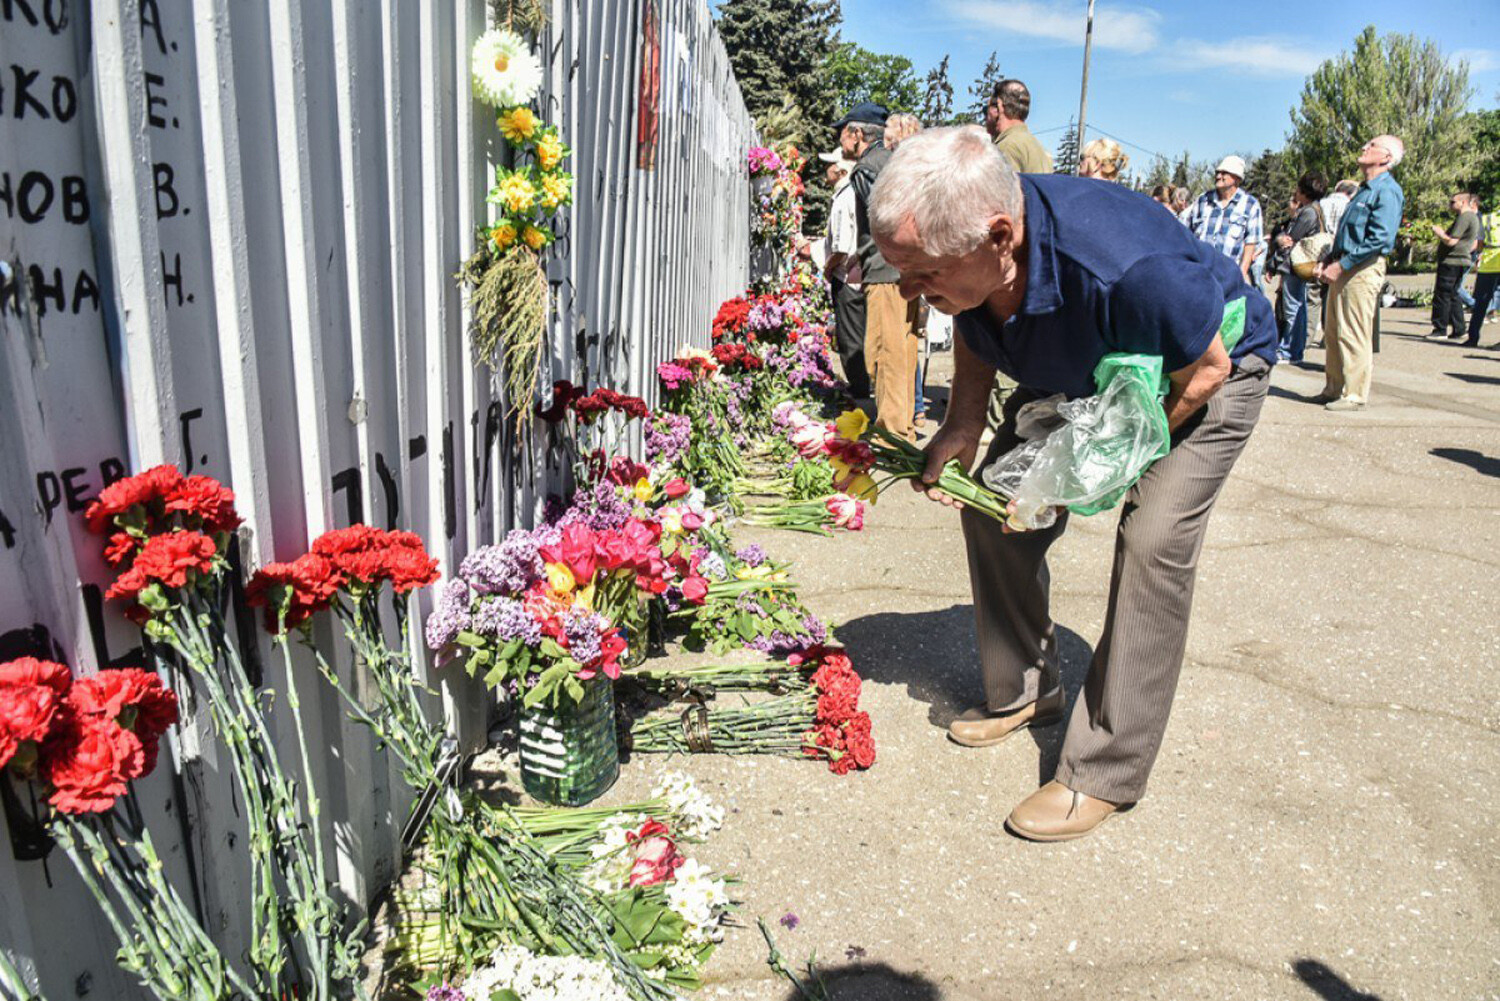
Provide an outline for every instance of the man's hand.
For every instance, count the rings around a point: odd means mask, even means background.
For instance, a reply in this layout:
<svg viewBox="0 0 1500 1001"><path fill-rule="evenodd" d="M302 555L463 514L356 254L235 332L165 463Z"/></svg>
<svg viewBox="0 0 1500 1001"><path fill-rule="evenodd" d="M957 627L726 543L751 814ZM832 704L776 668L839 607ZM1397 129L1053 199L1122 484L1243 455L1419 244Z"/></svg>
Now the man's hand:
<svg viewBox="0 0 1500 1001"><path fill-rule="evenodd" d="M1277 236L1278 245L1283 249L1290 248L1294 242L1291 237L1284 233Z"/></svg>
<svg viewBox="0 0 1500 1001"><path fill-rule="evenodd" d="M1216 334L1206 352L1193 363L1169 374L1170 388L1164 406L1169 428L1174 431L1213 396L1227 379L1232 370L1232 364L1220 338Z"/></svg>
<svg viewBox="0 0 1500 1001"><path fill-rule="evenodd" d="M926 466L920 478L911 480L912 489L918 492L925 492L928 498L956 509L962 509L965 505L934 487L945 464L951 459L956 459L963 468L969 469L974 461L983 427L982 421L977 427L968 422L962 422L950 418L939 429L924 450L927 456Z"/></svg>
<svg viewBox="0 0 1500 1001"><path fill-rule="evenodd" d="M1322 266L1317 273L1317 277L1326 284L1330 285L1336 282L1343 273L1343 268L1336 260Z"/></svg>

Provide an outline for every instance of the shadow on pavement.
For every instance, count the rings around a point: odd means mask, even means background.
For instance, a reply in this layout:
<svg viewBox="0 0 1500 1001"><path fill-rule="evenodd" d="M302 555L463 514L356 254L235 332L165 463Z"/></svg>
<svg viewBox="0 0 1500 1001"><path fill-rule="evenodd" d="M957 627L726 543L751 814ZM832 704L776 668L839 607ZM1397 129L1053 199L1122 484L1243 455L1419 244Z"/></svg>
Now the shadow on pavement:
<svg viewBox="0 0 1500 1001"><path fill-rule="evenodd" d="M1467 354L1462 357L1467 360L1478 360L1500 362L1500 355L1489 355Z"/></svg>
<svg viewBox="0 0 1500 1001"><path fill-rule="evenodd" d="M936 727L945 728L958 713L983 700L972 605L963 604L939 610L907 613L883 612L852 619L838 626L838 638L848 649L862 677L872 682L906 685L909 696L929 705L928 720ZM1056 628L1062 678L1071 704L1081 688L1093 653L1091 645L1076 633L1060 625ZM1032 731L1043 750L1043 769L1055 769L1064 727L1060 725L1045 731Z"/></svg>
<svg viewBox="0 0 1500 1001"><path fill-rule="evenodd" d="M1308 404L1319 402L1318 394L1301 394L1280 386L1272 384L1268 389L1268 395Z"/></svg>
<svg viewBox="0 0 1500 1001"><path fill-rule="evenodd" d="M1440 447L1429 450L1429 454L1470 467L1482 475L1493 477L1500 477L1500 458L1492 457L1471 449Z"/></svg>
<svg viewBox="0 0 1500 1001"><path fill-rule="evenodd" d="M1378 996L1357 990L1323 962L1308 958L1302 958L1293 962L1292 966L1298 977L1321 998L1325 1001L1382 1001Z"/></svg>
<svg viewBox="0 0 1500 1001"><path fill-rule="evenodd" d="M820 970L819 974L831 1001L941 1001L943 993L937 985L921 975L900 972L883 963L874 963ZM783 1001L806 1001L801 991L793 986Z"/></svg>
<svg viewBox="0 0 1500 1001"><path fill-rule="evenodd" d="M1470 384L1493 385L1500 385L1500 377L1470 373L1446 372L1447 376Z"/></svg>

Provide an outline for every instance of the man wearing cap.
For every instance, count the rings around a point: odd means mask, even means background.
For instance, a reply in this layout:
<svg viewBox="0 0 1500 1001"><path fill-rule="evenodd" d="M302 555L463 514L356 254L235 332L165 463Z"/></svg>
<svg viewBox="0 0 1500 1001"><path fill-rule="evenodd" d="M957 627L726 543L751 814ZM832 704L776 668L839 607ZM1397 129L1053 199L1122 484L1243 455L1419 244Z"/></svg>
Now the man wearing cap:
<svg viewBox="0 0 1500 1001"><path fill-rule="evenodd" d="M985 110L985 127L1000 151L1010 160L1017 171L1025 173L1050 173L1054 170L1052 158L1025 125L1032 97L1024 83L1015 79L1006 79L996 84Z"/></svg>
<svg viewBox="0 0 1500 1001"><path fill-rule="evenodd" d="M835 339L845 378L851 395L856 398L870 397L870 386L864 351L866 316L861 274L857 254L857 226L853 191L848 181L858 161L846 157L841 149L818 154L819 159L827 163L833 195L830 205L826 249L825 277L830 281L835 315Z"/></svg>
<svg viewBox="0 0 1500 1001"><path fill-rule="evenodd" d="M1329 287L1325 320L1325 387L1319 399L1330 411L1356 411L1365 409L1369 396L1373 369L1372 349L1376 309L1385 274L1384 255L1393 251L1402 216L1405 194L1390 172L1404 157L1404 142L1393 135L1378 135L1359 150L1357 162L1365 178L1341 216L1330 253L1314 275Z"/></svg>
<svg viewBox="0 0 1500 1001"><path fill-rule="evenodd" d="M1248 285L1251 264L1260 250L1263 239L1263 217L1258 200L1240 188L1246 169L1244 160L1235 154L1221 160L1215 171L1215 189L1202 195L1192 206L1185 221L1188 227L1197 237L1213 246L1237 263Z"/></svg>
<svg viewBox="0 0 1500 1001"><path fill-rule="evenodd" d="M1135 353L1160 357L1170 385L1163 405L1172 445L1133 485L1120 510L1104 623L1082 691L1068 715L1050 601L1049 549L1067 527L1066 511L1049 528L1013 532L985 515L963 510L962 519L976 618L978 659L986 700L951 723L949 738L970 747L996 746L1024 728L1069 720L1055 778L1015 807L1005 824L1014 834L1037 841L1079 838L1142 796L1164 733L1184 656L1196 569L1214 502L1258 420L1275 357L1276 327L1267 299L1246 286L1240 269L1141 196L1115 185L1061 175L1017 174L978 127L930 129L901 143L875 189L869 219L886 260L899 269L901 291L955 317L954 378L946 420L926 448L927 462L918 490L931 486L947 459L972 466L984 428L985 400L997 369L1019 381L984 461L989 464L1017 444L1020 409L1056 393L1071 399L1095 395L1094 371L1107 353ZM952 505L952 500L930 488L928 496Z"/></svg>
<svg viewBox="0 0 1500 1001"><path fill-rule="evenodd" d="M886 262L871 236L868 221L869 195L891 153L884 147L884 129L888 115L885 108L871 102L861 102L835 124L844 154L858 161L849 181L855 197L858 254L865 304L865 357L874 392L877 425L910 440L914 440L915 376L920 344L918 303L903 300L898 285L899 273Z"/></svg>

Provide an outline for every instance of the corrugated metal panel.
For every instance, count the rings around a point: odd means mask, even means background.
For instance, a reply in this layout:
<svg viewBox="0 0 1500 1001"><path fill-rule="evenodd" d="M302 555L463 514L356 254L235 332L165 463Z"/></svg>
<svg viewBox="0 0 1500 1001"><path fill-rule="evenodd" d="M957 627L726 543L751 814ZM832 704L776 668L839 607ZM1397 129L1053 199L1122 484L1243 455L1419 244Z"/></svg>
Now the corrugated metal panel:
<svg viewBox="0 0 1500 1001"><path fill-rule="evenodd" d="M10 70L0 117L0 256L18 277L0 303L0 657L47 650L85 674L131 656L139 636L101 601L108 574L81 510L109 479L163 460L219 477L235 490L246 525L239 553L246 566L296 555L322 530L356 520L419 531L447 567L517 524L530 524L561 473L540 432L522 444L501 423L496 381L473 361L464 332L469 312L452 279L489 212L484 197L502 149L488 112L468 96L468 46L487 23L485 0L271 0L266 5L207 0L0 3L0 65ZM540 106L575 148L576 203L561 217L549 275L555 296L547 374L655 396L654 363L688 340L703 344L714 308L747 279L748 223L741 156L754 133L705 0L556 0L539 43L549 67ZM201 712L174 738L173 762L141 785L139 798L168 863L231 956L243 952L247 870L237 803ZM384 754L343 713L304 663L286 679L263 641L255 652L271 684L299 686L314 744L327 749L315 772L340 888L364 903L397 871L397 829L409 802ZM114 942L64 860L17 862L0 833L0 942L50 996L138 997L113 964ZM455 729L470 747L482 742L488 699L480 688L436 673L418 657ZM661 62L656 168L638 168L641 68L648 24ZM327 632L319 637L347 673L355 668Z"/></svg>

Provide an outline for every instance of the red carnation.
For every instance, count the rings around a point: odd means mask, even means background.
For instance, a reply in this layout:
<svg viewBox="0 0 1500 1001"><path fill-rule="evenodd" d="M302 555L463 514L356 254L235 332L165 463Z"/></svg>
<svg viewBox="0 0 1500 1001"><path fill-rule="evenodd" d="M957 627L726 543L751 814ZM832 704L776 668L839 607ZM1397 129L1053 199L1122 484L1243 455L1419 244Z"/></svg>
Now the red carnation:
<svg viewBox="0 0 1500 1001"><path fill-rule="evenodd" d="M616 456L609 464L606 476L609 481L617 485L632 487L640 480L649 478L650 470L648 466L634 461L625 456Z"/></svg>
<svg viewBox="0 0 1500 1001"><path fill-rule="evenodd" d="M154 582L170 588L182 588L188 583L190 571L207 575L212 569L217 549L212 539L197 531L176 531L149 537L130 568L118 578L106 593L106 598L134 597Z"/></svg>
<svg viewBox="0 0 1500 1001"><path fill-rule="evenodd" d="M178 483L165 497L165 510L199 518L204 532L233 531L242 522L234 507L234 494L212 477L201 475L192 475Z"/></svg>
<svg viewBox="0 0 1500 1001"><path fill-rule="evenodd" d="M112 534L104 551L104 556L111 566L118 566L136 551L139 543L136 538L125 532L121 531Z"/></svg>
<svg viewBox="0 0 1500 1001"><path fill-rule="evenodd" d="M135 506L148 504L155 500L166 498L182 481L182 476L175 466L164 464L115 482L104 488L85 511L85 518L91 531L100 534L106 531L115 517L128 513Z"/></svg>
<svg viewBox="0 0 1500 1001"><path fill-rule="evenodd" d="M556 423L562 420L572 402L584 395L584 389L576 387L568 380L556 380L553 385L553 402L551 406L544 409L538 404L536 412L538 416L549 423Z"/></svg>
<svg viewBox="0 0 1500 1001"><path fill-rule="evenodd" d="M66 695L72 683L71 673L66 665L27 656L0 663L0 686L41 686L51 689L60 698Z"/></svg>
<svg viewBox="0 0 1500 1001"><path fill-rule="evenodd" d="M310 551L316 554L331 559L347 553L364 551L375 546L384 534L379 530L365 524L357 524L346 528L327 531L314 541Z"/></svg>
<svg viewBox="0 0 1500 1001"><path fill-rule="evenodd" d="M286 603L285 628L298 627L312 615L328 608L344 579L328 558L309 552L290 562L267 564L253 576L246 589L246 602L252 607L265 607L266 629L273 633L278 631L278 608L281 601Z"/></svg>
<svg viewBox="0 0 1500 1001"><path fill-rule="evenodd" d="M141 741L135 734L104 718L95 716L82 717L66 710L59 715L42 751L42 775L54 789L49 801L59 811L72 814L100 812L110 809L126 790L128 781L145 774L146 754Z"/></svg>
<svg viewBox="0 0 1500 1001"><path fill-rule="evenodd" d="M4 769L25 742L40 743L47 737L62 701L56 690L43 685L0 685L0 769Z"/></svg>
<svg viewBox="0 0 1500 1001"><path fill-rule="evenodd" d="M92 677L79 680L68 694L66 704L71 713L81 718L95 718L110 721L134 733L142 745L143 759L140 775L148 774L154 769L160 736L180 718L177 695L165 687L158 675L137 668L104 670Z"/></svg>
<svg viewBox="0 0 1500 1001"><path fill-rule="evenodd" d="M602 414L610 409L608 402L597 393L579 397L572 401L571 408L577 416L579 421L584 424L590 424Z"/></svg>

